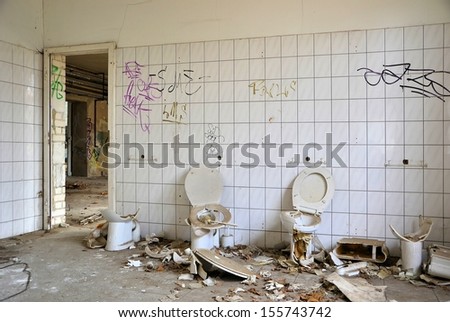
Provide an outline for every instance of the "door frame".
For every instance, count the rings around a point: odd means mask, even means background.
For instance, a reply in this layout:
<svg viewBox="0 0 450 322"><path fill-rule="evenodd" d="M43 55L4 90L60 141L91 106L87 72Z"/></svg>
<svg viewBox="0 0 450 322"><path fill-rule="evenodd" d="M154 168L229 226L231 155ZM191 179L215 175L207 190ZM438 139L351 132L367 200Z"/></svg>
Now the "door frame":
<svg viewBox="0 0 450 322"><path fill-rule="evenodd" d="M52 167L53 163L51 151L52 143L52 125L51 104L52 100L51 95L51 61L52 55L57 54L66 56L107 53L108 57L108 126L110 143L116 142L115 123L115 105L116 63L115 54L116 44L113 42L104 43L58 47L45 48L43 56L43 138L44 145L43 150L43 226L45 230L50 230L52 225L52 179ZM114 167L108 169L108 207L114 211L116 203L115 184L116 173Z"/></svg>

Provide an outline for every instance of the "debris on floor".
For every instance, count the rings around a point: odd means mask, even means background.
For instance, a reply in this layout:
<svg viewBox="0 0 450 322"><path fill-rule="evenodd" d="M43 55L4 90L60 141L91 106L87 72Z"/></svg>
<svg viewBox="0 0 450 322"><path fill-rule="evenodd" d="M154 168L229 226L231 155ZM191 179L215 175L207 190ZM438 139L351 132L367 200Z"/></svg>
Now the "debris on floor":
<svg viewBox="0 0 450 322"><path fill-rule="evenodd" d="M439 245L432 245L428 247L428 260L426 264L426 272L430 275L441 278L450 279L450 247Z"/></svg>
<svg viewBox="0 0 450 322"><path fill-rule="evenodd" d="M81 225L86 225L90 223L93 223L99 220L103 219L103 218L102 214L92 214L94 215L88 216L80 220L79 223Z"/></svg>
<svg viewBox="0 0 450 322"><path fill-rule="evenodd" d="M217 254L213 251L205 249L196 249L193 253L200 263L205 271L209 271L213 270L218 269L237 276L243 278L249 278L253 275L255 275L251 270L231 259Z"/></svg>
<svg viewBox="0 0 450 322"><path fill-rule="evenodd" d="M341 301L386 301L385 287L383 280L393 278L413 283L418 287L438 287L439 279L427 275L418 280L401 271L401 261L391 257L379 263L373 261L374 258L379 260L379 253L383 246L375 243L379 250L373 251L374 243L369 242L365 255L369 254L368 249L370 249L370 260L351 260L339 258L335 252L328 252L323 249L311 255L312 260L309 265L303 266L285 256L286 249L261 249L255 246L236 245L232 247L190 250L190 242L179 240L169 240L153 234L146 237L136 244L139 252L126 259L125 266L128 270L135 270L153 274L160 272L172 272L176 274L173 289L167 296L162 297L160 301L174 301L179 299L187 292L211 292L211 299L218 302L263 301L283 302L288 301L308 301L312 302ZM239 281L240 286L217 292L224 279ZM382 256L387 255L381 250ZM356 249L360 250L358 243Z"/></svg>
<svg viewBox="0 0 450 322"><path fill-rule="evenodd" d="M102 223L98 224L89 234L86 239L86 246L93 249L98 248L102 248L106 246L107 240L106 241L108 230L108 225L107 221Z"/></svg>
<svg viewBox="0 0 450 322"><path fill-rule="evenodd" d="M373 239L351 238L343 238L337 242L337 244L333 251L336 256L341 259L354 260L373 261L371 262L381 263L385 262L389 255L388 249L384 241L377 240Z"/></svg>
<svg viewBox="0 0 450 322"><path fill-rule="evenodd" d="M369 283L363 278L346 278L341 276L336 273L333 273L326 277L326 281L327 281L337 286L340 291L352 302L383 302L387 301L385 294L386 286L374 286Z"/></svg>

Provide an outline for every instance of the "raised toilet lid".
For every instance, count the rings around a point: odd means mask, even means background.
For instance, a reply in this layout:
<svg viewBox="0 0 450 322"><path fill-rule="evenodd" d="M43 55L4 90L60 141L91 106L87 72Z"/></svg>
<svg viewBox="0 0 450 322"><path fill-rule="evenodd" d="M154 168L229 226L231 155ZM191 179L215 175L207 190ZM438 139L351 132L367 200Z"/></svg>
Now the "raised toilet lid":
<svg viewBox="0 0 450 322"><path fill-rule="evenodd" d="M185 180L185 187L186 193L190 201L193 206L198 206L210 204L220 204L223 187L222 178L218 169L207 168L203 167L199 168L193 168L189 170Z"/></svg>
<svg viewBox="0 0 450 322"><path fill-rule="evenodd" d="M334 180L329 171L325 168L306 168L297 177L294 182L292 193L293 195L293 204L295 209L304 212L321 214L328 205L334 195L335 187Z"/></svg>

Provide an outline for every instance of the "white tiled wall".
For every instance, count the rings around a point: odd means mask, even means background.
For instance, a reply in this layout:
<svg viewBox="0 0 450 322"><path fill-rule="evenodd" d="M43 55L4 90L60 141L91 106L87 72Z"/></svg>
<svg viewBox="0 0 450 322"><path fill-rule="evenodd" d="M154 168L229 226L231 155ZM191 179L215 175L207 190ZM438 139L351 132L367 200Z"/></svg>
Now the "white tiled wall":
<svg viewBox="0 0 450 322"><path fill-rule="evenodd" d="M42 228L42 199L39 194L42 189L42 74L42 55L38 52L0 41L0 170L0 238L8 237L34 231Z"/></svg>
<svg viewBox="0 0 450 322"><path fill-rule="evenodd" d="M197 162L202 163L202 148L210 142L219 143L223 150L221 171L224 177L223 205L230 208L238 228L234 229L235 243L272 247L289 237L279 218L280 211L292 209L291 190L293 180L304 167L291 168L285 167L298 153L304 162L304 148L309 143L319 143L324 149L309 149L310 163L326 160L327 133L332 133L331 147L336 148L341 142L346 144L338 153L345 166L334 160L328 164L336 181L336 192L330 205L322 216L322 224L318 233L323 244L330 249L343 236L356 236L386 240L393 253L398 253L399 243L389 229L390 223L401 232L410 232L417 228L418 216L422 214L433 219L435 225L428 242L450 243L450 149L449 145L450 95L442 86L450 87L450 23L412 27L204 42L117 49L117 142L122 143L124 134L129 135L129 141L143 144L142 151L131 147L129 160L121 154L121 164L117 170L117 206L119 212L134 212L140 206L144 233L164 231L169 238L190 238L189 228L184 221L189 215L190 204L184 190L184 179L189 167L176 165L171 144L177 134L181 143L187 143L189 135L194 135L194 142L200 144L190 156ZM386 70L385 81L370 87L365 80L363 67L381 73L384 65L410 63L410 70L396 83ZM123 112L124 98L131 82L136 83L130 94L143 104L139 108L135 106L127 113ZM267 134L276 146L269 154L273 167L267 162L261 144ZM411 79L429 73L424 85L436 85L414 89L400 87L415 85ZM256 144L244 154L238 149L226 152L234 144ZM125 73L128 62L138 62L140 75ZM256 155L260 159L259 166L249 169L239 165L254 161ZM416 92L422 89L435 93L439 97L426 97ZM188 162L188 148L180 150L180 161ZM278 153L280 145L291 143L281 158ZM158 169L148 165L149 159L166 166ZM398 67L385 67L401 76L404 69ZM164 161L164 146L168 143L169 158ZM366 81L376 82L377 77L369 74ZM402 163L404 158L410 162L406 167ZM153 143L153 152L146 144ZM139 168L140 158L144 164Z"/></svg>

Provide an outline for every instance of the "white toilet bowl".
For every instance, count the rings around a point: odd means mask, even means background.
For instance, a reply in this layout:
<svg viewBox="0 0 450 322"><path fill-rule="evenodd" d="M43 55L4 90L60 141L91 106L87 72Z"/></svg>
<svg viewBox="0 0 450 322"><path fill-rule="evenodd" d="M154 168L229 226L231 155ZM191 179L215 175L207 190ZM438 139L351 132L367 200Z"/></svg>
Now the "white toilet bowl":
<svg viewBox="0 0 450 322"><path fill-rule="evenodd" d="M191 227L191 249L194 250L200 248L210 249L218 245L218 229L225 227L232 219L231 212L220 204L223 187L221 175L218 169L212 169L204 167L192 168L187 175L185 181L185 187L186 193L192 205L189 217L186 221Z"/></svg>
<svg viewBox="0 0 450 322"><path fill-rule="evenodd" d="M140 228L139 223L131 218L123 218L113 211L109 209L103 209L101 212L103 216L108 222L108 229L107 240L105 248L108 251L116 251L126 249L133 245L140 239Z"/></svg>
<svg viewBox="0 0 450 322"><path fill-rule="evenodd" d="M295 180L293 185L292 192L294 211L285 211L280 214L280 218L283 226L287 229L291 236L291 259L294 259L294 244L298 238L303 238L310 241L311 239L309 235L314 233L319 227L321 222L321 214L328 205L334 194L335 187L334 180L329 171L325 168L307 168L300 173ZM306 248L305 259L311 255L312 247L312 243L308 242Z"/></svg>

